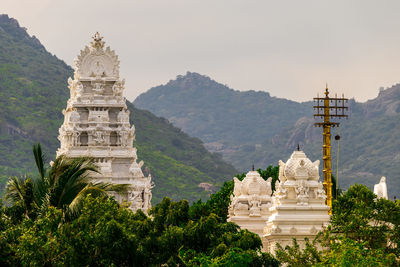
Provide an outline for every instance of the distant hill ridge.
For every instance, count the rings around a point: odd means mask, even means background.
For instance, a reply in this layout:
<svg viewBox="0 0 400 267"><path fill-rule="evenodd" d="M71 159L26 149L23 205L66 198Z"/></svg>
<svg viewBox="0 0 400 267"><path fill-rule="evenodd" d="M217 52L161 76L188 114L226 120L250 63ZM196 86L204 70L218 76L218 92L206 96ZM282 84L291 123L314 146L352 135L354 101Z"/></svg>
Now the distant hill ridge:
<svg viewBox="0 0 400 267"><path fill-rule="evenodd" d="M238 143L258 143L279 133L278 127L283 119L289 124L295 123L297 115L304 116L310 112L305 106L294 101L272 97L266 92L247 91L243 92L233 90L207 77L197 73L187 72L185 76L179 75L175 80L171 80L167 84L155 87L137 97L134 103L137 107L149 110L167 118L175 125L188 133L200 137L205 143L227 143L231 145ZM282 113L280 107L288 108L286 112ZM258 127L259 131L254 131L254 127Z"/></svg>
<svg viewBox="0 0 400 267"><path fill-rule="evenodd" d="M166 84L154 87L137 97L133 104L140 108L145 108L159 116L163 116L186 132L203 140L210 151L222 153L224 158L241 171L249 170L253 163L258 167L264 167L269 164L276 164L279 159L286 160L299 143L311 159L322 159L321 151L322 145L322 129L314 127L312 101L302 103L274 97L265 92L245 91L236 91L214 81L208 77L195 73L188 72L184 75L180 75ZM400 192L400 115L400 84L380 91L377 97L364 103L358 103L353 99L349 100L349 120L342 120L340 129L332 129L332 135L340 134L339 181L343 188L355 183L362 183L372 187L383 175L388 178L389 194L398 196ZM337 141L333 141L333 172L336 176Z"/></svg>
<svg viewBox="0 0 400 267"><path fill-rule="evenodd" d="M73 70L61 60L47 52L36 37L30 37L25 28L20 27L16 20L5 15L0 15L0 150L3 154L0 158L0 192L4 186L8 175L18 175L28 172L34 172L34 162L31 150L34 142L41 142L44 149L50 160L55 156L55 152L59 146L58 135L58 130L64 118L61 112L66 105L69 94L67 86L67 78L73 75ZM135 145L138 149L139 160L145 160L144 171L151 173L156 186L153 190L153 203L159 202L164 196L168 196L176 200L184 198L193 201L199 198L207 198L210 192L237 173L233 166L223 161L220 155L208 152L200 139L190 137L164 119L156 117L152 113L135 108L131 103L127 102L131 115L131 120L136 128L136 140Z"/></svg>

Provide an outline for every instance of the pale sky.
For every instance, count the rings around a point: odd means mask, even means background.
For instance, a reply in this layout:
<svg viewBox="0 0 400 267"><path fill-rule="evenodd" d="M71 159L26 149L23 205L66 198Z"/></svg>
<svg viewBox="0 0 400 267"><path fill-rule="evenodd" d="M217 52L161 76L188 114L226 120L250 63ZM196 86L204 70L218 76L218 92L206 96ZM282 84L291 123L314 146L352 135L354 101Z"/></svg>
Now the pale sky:
<svg viewBox="0 0 400 267"><path fill-rule="evenodd" d="M121 77L126 78L126 96L130 100L154 86L164 84L178 75L191 71L206 75L217 81L237 90L257 90L268 91L271 95L299 101L311 100L318 92L322 94L326 81L333 92L342 93L359 101L366 101L377 96L379 86L388 87L400 81L400 1L340 0L333 1L317 0L270 1L265 0L57 0L1 0L0 12L18 20L20 25L28 29L28 33L37 37L48 50L71 65L81 49L91 41L91 37L97 30L104 36L104 40L119 56L121 63Z"/></svg>

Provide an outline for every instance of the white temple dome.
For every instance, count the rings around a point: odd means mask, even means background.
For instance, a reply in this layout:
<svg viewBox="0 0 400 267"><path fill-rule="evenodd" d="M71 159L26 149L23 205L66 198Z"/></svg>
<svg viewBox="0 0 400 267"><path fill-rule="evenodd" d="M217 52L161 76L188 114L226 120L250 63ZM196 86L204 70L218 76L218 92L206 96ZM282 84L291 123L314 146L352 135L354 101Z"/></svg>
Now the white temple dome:
<svg viewBox="0 0 400 267"><path fill-rule="evenodd" d="M284 169L284 174L286 178L297 178L304 175L305 176L312 177L318 180L319 176L318 170L319 162L320 161L317 161L313 163L306 155L303 151L294 151L289 159L286 163Z"/></svg>

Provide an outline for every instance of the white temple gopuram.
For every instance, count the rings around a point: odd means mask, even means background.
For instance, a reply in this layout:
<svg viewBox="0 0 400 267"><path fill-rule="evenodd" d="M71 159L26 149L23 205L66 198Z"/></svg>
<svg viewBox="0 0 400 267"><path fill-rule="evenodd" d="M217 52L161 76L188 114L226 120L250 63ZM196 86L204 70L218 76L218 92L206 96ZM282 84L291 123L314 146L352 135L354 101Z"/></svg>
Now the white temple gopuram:
<svg viewBox="0 0 400 267"><path fill-rule="evenodd" d="M129 114L123 94L125 80L119 79L119 63L118 56L109 47L105 48L103 39L97 32L90 45L85 47L75 61L74 79L68 78L70 93L70 98L67 103L67 108L63 110L64 122L59 131L59 138L61 145L57 152L57 156L64 154L69 157L92 156L100 169L100 174L94 174L92 178L99 181L120 184L128 184L132 187L128 195L115 195L116 199L121 202L125 201L130 204L130 208L135 211L140 209L146 212L151 206L151 176L145 177L141 169L143 162L137 163L137 154L133 144L135 136L135 127L129 123Z"/></svg>
<svg viewBox="0 0 400 267"><path fill-rule="evenodd" d="M235 185L229 210L229 220L236 223L242 228L247 229L259 235L263 243L263 250L272 253L276 250L276 242L282 246L291 245L294 237L298 242L300 247L304 247L306 237L312 240L316 235L320 231L329 224L330 218L328 214L329 207L325 204L326 196L322 183L319 180L319 161L311 162L307 157L303 151L294 151L290 158L286 163L279 161L279 180L275 185L275 192L271 195L271 185L270 178L266 181L260 177L254 171L248 173L245 179L241 182L235 178Z"/></svg>

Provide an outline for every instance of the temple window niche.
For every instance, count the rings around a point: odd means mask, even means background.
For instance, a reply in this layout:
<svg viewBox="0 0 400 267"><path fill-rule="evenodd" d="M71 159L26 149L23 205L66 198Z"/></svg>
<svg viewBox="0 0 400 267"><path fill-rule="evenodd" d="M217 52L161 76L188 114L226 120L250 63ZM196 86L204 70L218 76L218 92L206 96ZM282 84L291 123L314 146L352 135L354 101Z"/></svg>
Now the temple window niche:
<svg viewBox="0 0 400 267"><path fill-rule="evenodd" d="M88 146L88 136L87 132L82 132L80 135L80 145L83 146Z"/></svg>
<svg viewBox="0 0 400 267"><path fill-rule="evenodd" d="M110 145L113 146L117 146L118 136L117 132L113 131L115 132L111 132L110 135Z"/></svg>

